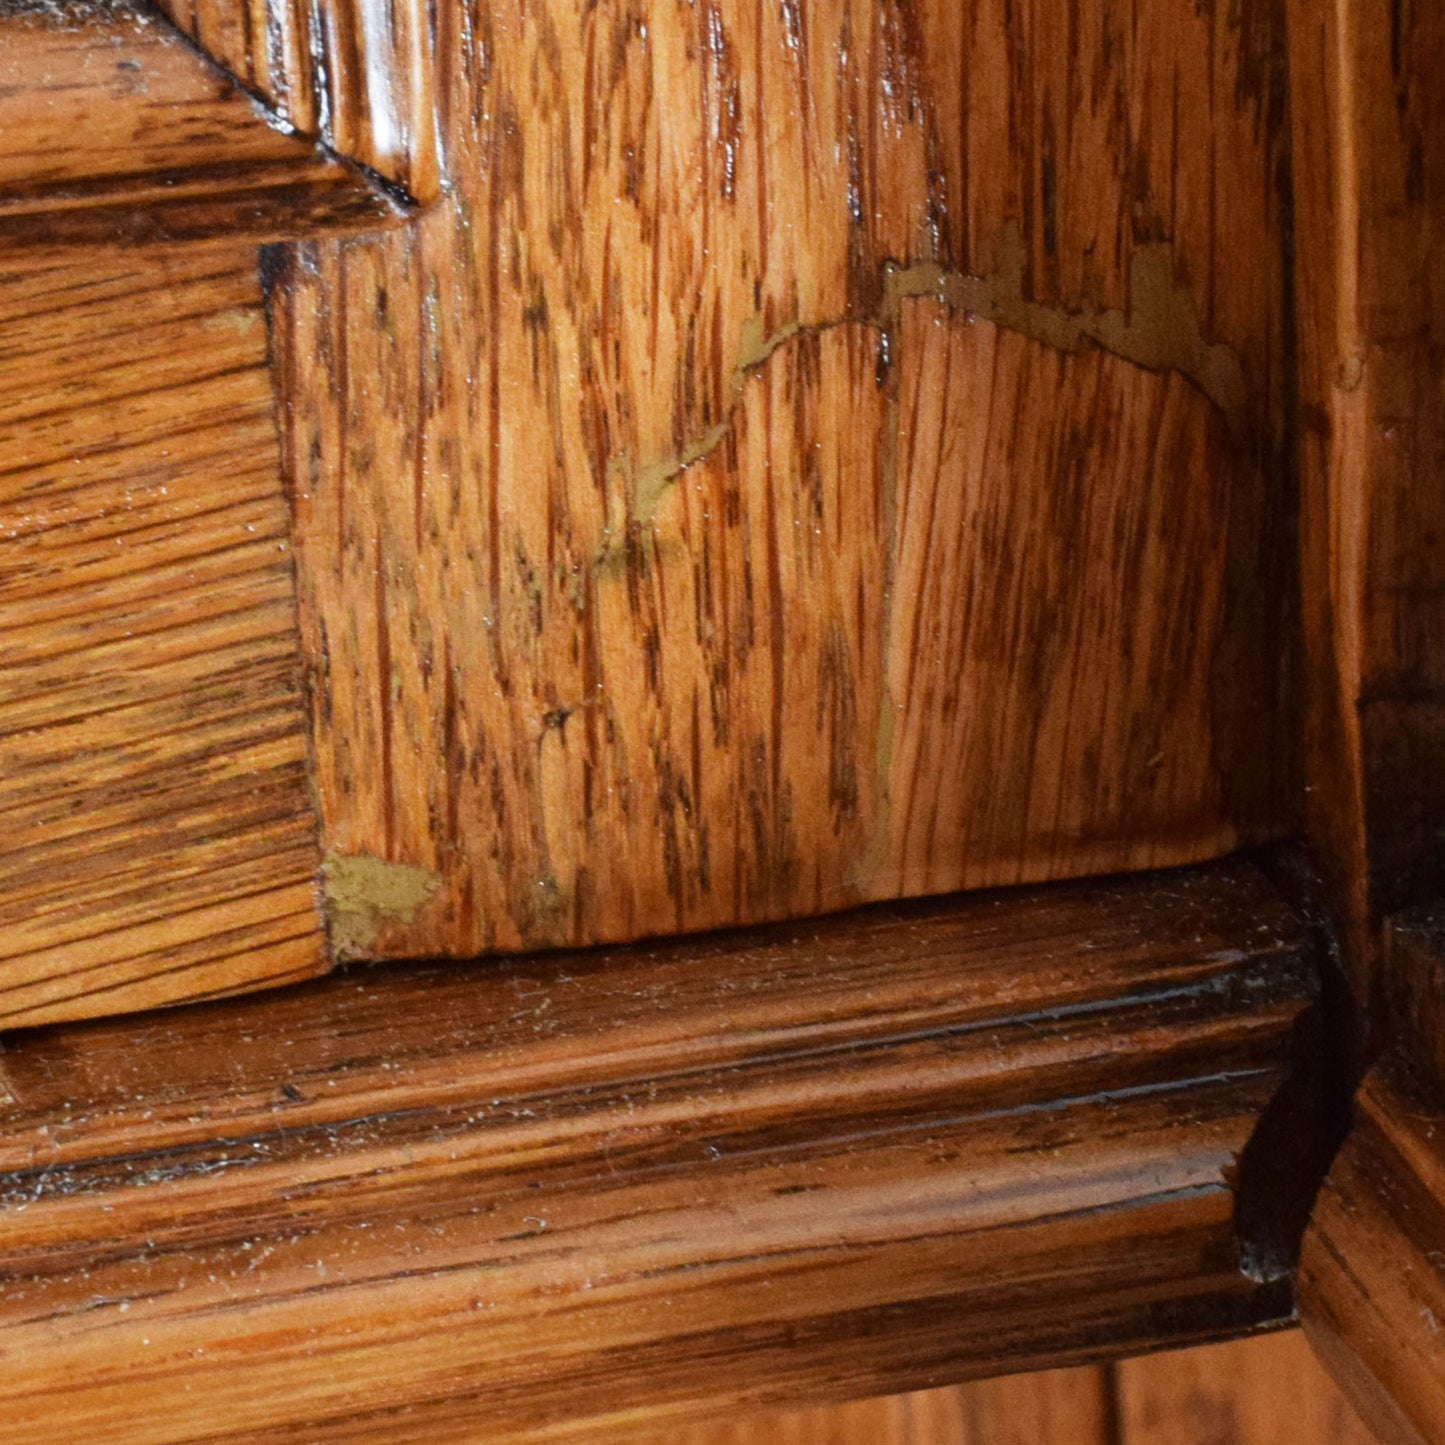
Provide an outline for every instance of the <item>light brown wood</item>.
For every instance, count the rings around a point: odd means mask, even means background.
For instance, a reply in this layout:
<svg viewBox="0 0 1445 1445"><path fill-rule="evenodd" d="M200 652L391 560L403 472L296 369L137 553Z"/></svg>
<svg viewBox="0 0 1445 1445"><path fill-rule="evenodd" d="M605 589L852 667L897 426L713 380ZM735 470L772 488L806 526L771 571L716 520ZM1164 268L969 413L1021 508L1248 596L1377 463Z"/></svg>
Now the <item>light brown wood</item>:
<svg viewBox="0 0 1445 1445"><path fill-rule="evenodd" d="M6 1048L0 1225L0 1441L31 1441L60 1413L76 1436L114 1441L590 1438L595 1427L694 1418L699 1407L845 1397L1019 1368L1079 1363L1148 1343L1210 1339L1289 1314L1287 1261L1270 1253L1270 1155L1310 1131L1285 1086L1307 1058L1314 960L1306 931L1255 870L1246 867L889 908L746 936L508 962L369 970L246 1000L40 1031Z"/></svg>
<svg viewBox="0 0 1445 1445"><path fill-rule="evenodd" d="M284 122L397 186L418 202L434 199L439 185L434 79L435 11L420 0L324 0L157 0L162 11L248 89L261 95Z"/></svg>
<svg viewBox="0 0 1445 1445"><path fill-rule="evenodd" d="M1372 1071L1358 1093L1353 1129L1325 1182L1305 1238L1300 1268L1301 1311L1306 1329L1333 1374L1383 1442L1436 1445L1445 1440L1445 1110L1440 1095L1394 1059Z"/></svg>
<svg viewBox="0 0 1445 1445"><path fill-rule="evenodd" d="M1113 1366L1117 1395L1118 1445L1376 1445L1376 1440L1316 1360L1306 1338L1297 1330L1223 1344L1123 1360ZM1066 1445L1069 1435L1060 1432L1057 1445ZM1038 1445L1052 1445L1047 1436L1038 1436Z"/></svg>
<svg viewBox="0 0 1445 1445"><path fill-rule="evenodd" d="M309 794L287 510L279 478L262 295L253 257L167 252L97 253L74 250L0 268L0 832L0 1019L8 1026L136 1008L305 976L326 966L316 904L317 847Z"/></svg>
<svg viewBox="0 0 1445 1445"><path fill-rule="evenodd" d="M711 1423L677 1424L666 1435L622 1429L610 1438L618 1445L796 1445L1123 1445L1111 1432L1112 1402L1108 1367L1098 1366L982 1380L961 1386L825 1407L764 1414L736 1414ZM1311 1441L1309 1445L1334 1445L1330 1442Z"/></svg>
<svg viewBox="0 0 1445 1445"><path fill-rule="evenodd" d="M1010 1376L955 1387L835 1406L764 1414L733 1414L708 1423L678 1427L665 1436L623 1430L610 1439L630 1445L915 1445L1375 1445L1376 1440L1324 1372L1300 1331L1291 1330L1215 1345L1130 1358L1104 1366Z"/></svg>
<svg viewBox="0 0 1445 1445"><path fill-rule="evenodd" d="M1309 830L1326 872L1356 1003L1356 1047L1364 1052L1386 1041L1394 1059L1368 1077L1357 1100L1355 1123L1318 1201L1300 1265L1303 1316L1326 1361L1383 1439L1445 1440L1445 1355L1438 1334L1445 1308L1445 1174L1439 1146L1441 1066L1445 1059L1438 908L1445 891L1445 545L1445 405L1445 286L1445 13L1413 0L1291 0L1290 59L1296 193L1301 409L1301 555L1306 649L1305 744ZM1405 1080L1406 1056L1437 1075L1424 1089Z"/></svg>
<svg viewBox="0 0 1445 1445"><path fill-rule="evenodd" d="M730 1L704 7L496 3L482 16L443 6L436 17L447 194L404 238L303 248L276 288L279 384L285 401L334 943L344 955L420 955L606 941L816 912L879 897L1188 861L1289 829L1294 800L1281 748L1289 492L1284 479L1283 37L1276 8L1159 0L1077 7L856 0L762 7Z"/></svg>
<svg viewBox="0 0 1445 1445"><path fill-rule="evenodd" d="M6 5L0 24L0 251L72 244L131 245L162 240L270 240L334 230L379 230L399 223L405 210L373 182L273 123L254 101L163 21L144 10L102 0Z"/></svg>
<svg viewBox="0 0 1445 1445"><path fill-rule="evenodd" d="M1445 232L1445 11L1414 0L1292 0L1290 48L1298 252L1302 476L1301 511L1303 588L1308 649L1306 727L1311 831L1337 902L1354 983L1363 1003L1380 1003L1382 927L1389 913L1445 897L1445 768L1445 488L1439 483L1445 459L1445 288L1440 279Z"/></svg>

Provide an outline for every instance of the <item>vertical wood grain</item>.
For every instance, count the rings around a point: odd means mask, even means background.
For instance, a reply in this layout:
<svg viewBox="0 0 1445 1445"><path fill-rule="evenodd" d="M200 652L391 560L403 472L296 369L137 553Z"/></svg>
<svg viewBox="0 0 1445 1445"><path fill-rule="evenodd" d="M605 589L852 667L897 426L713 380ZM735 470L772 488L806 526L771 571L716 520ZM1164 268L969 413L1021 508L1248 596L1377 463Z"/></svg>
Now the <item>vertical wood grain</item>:
<svg viewBox="0 0 1445 1445"><path fill-rule="evenodd" d="M1099 1366L978 1380L966 1385L838 1405L739 1417L680 1427L665 1435L639 1431L621 1431L607 1438L615 1445L770 1445L1128 1445L1113 1433L1110 1368ZM1311 1445L1335 1445L1321 1440Z"/></svg>
<svg viewBox="0 0 1445 1445"><path fill-rule="evenodd" d="M131 1009L309 975L325 963L314 894L317 850L308 782L288 519L280 482L260 287L250 257L74 252L0 273L0 814L0 1015L8 1025Z"/></svg>
<svg viewBox="0 0 1445 1445"><path fill-rule="evenodd" d="M1341 0L1325 6L1294 0L1289 12L1297 212L1302 471L1301 542L1309 669L1306 718L1310 828L1340 907L1352 977L1362 1003L1381 1004L1388 964L1382 953L1384 919L1395 910L1433 904L1445 895L1445 768L1445 494L1445 164L1445 12L1420 0Z"/></svg>
<svg viewBox="0 0 1445 1445"><path fill-rule="evenodd" d="M400 187L414 200L434 200L439 183L434 82L434 8L414 0L157 0L160 10L244 86L262 97L281 121Z"/></svg>
<svg viewBox="0 0 1445 1445"><path fill-rule="evenodd" d="M0 252L39 251L58 245L132 246L162 242L261 241L347 231L379 231L398 224L405 209L357 169L340 164L303 138L275 124L250 96L151 11L99 0L65 0L61 3L6 5L0 17Z"/></svg>
<svg viewBox="0 0 1445 1445"><path fill-rule="evenodd" d="M1354 1124L1323 1185L1305 1236L1300 1265L1301 1313L1306 1330L1325 1364L1384 1443L1397 1445L1441 1445L1445 1440L1445 1111L1438 1085L1421 1080L1397 1058L1388 1058L1369 1073L1356 1096Z"/></svg>
<svg viewBox="0 0 1445 1445"><path fill-rule="evenodd" d="M598 941L786 916L896 894L1186 861L1280 832L1292 816L1282 729L1287 557L1283 468L1282 33L1274 4L1043 5L885 3L638 5L497 4L440 16L437 69L449 192L405 239L302 249L283 274L274 299L334 923L343 954L454 953Z"/></svg>
<svg viewBox="0 0 1445 1445"><path fill-rule="evenodd" d="M622 1430L607 1439L614 1445L795 1445L1376 1445L1376 1439L1316 1360L1303 1333L1295 1330L1222 1344L1125 1359L1112 1365L1007 1376L948 1388L846 1404L760 1414L743 1413L685 1427L664 1436L640 1430Z"/></svg>

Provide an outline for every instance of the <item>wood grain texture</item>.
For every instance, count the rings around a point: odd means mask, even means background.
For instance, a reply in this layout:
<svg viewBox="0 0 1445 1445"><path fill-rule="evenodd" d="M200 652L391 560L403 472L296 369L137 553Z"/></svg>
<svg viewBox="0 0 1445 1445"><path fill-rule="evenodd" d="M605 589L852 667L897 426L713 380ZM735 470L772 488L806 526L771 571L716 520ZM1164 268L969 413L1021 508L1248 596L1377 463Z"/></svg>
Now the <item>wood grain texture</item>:
<svg viewBox="0 0 1445 1445"><path fill-rule="evenodd" d="M1421 1083L1396 1060L1388 1060L1369 1074L1357 1097L1354 1127L1326 1180L1305 1238L1300 1270L1301 1311L1305 1327L1326 1364L1382 1441L1432 1445L1445 1440L1445 1111L1438 1091Z"/></svg>
<svg viewBox="0 0 1445 1445"><path fill-rule="evenodd" d="M306 770L306 723L300 688L293 577L267 360L266 326L253 254L67 251L0 268L0 815L0 1020L7 1026L136 1008L309 975L326 965L314 886L318 855Z"/></svg>
<svg viewBox="0 0 1445 1445"><path fill-rule="evenodd" d="M1379 1004L1383 919L1394 910L1434 903L1445 890L1445 602L1445 280L1445 15L1438 6L1409 0L1344 0L1327 6L1294 0L1290 31L1297 217L1302 463L1301 527L1308 666L1306 725L1311 830L1338 900L1354 981L1362 1001Z"/></svg>
<svg viewBox="0 0 1445 1445"><path fill-rule="evenodd" d="M438 12L438 73L448 195L404 237L301 249L274 292L324 829L332 859L333 937L343 955L419 955L600 942L797 915L882 897L1189 861L1289 827L1291 784L1280 746L1285 601L1281 22L1270 3L995 4L629 5L608 2ZM354 885L400 864L397 909Z"/></svg>
<svg viewBox="0 0 1445 1445"><path fill-rule="evenodd" d="M1239 1341L1123 1360L1113 1366L1117 1403L1117 1445L1376 1445L1376 1439L1321 1367L1301 1331L1293 1330ZM1039 1445L1054 1445L1049 1436L1038 1435ZM1066 1445L1067 1433L1052 1438Z"/></svg>
<svg viewBox="0 0 1445 1445"><path fill-rule="evenodd" d="M704 1404L755 1405L923 1386L1000 1370L1080 1363L1150 1341L1208 1339L1290 1311L1288 1278L1246 1277L1250 1139L1295 1065L1314 972L1304 930L1255 871L1242 867L880 910L747 936L496 963L369 970L251 999L36 1032L6 1049L0 1228L0 1440L30 1440L61 1409L75 1434L115 1441L591 1438L595 1427L686 1419Z"/></svg>
<svg viewBox="0 0 1445 1445"><path fill-rule="evenodd" d="M1401 1050L1439 1093L1445 1094L1445 908L1438 906L1404 910L1385 921L1383 963L1385 974L1383 992L1388 1008L1388 1020Z"/></svg>
<svg viewBox="0 0 1445 1445"><path fill-rule="evenodd" d="M1128 1358L1106 1365L981 1380L949 1388L828 1407L756 1414L724 1413L714 1422L680 1426L665 1435L627 1429L607 1438L622 1445L744 1445L1375 1445L1375 1440L1319 1364L1301 1332L1292 1329L1214 1345Z"/></svg>
<svg viewBox="0 0 1445 1445"><path fill-rule="evenodd" d="M1111 1382L1107 1365L980 1380L965 1385L831 1406L768 1413L723 1415L715 1423L677 1424L666 1435L624 1429L609 1438L632 1445L1124 1445L1112 1431ZM1334 1445L1330 1442L1311 1441L1309 1445Z"/></svg>
<svg viewBox="0 0 1445 1445"><path fill-rule="evenodd" d="M214 238L268 240L339 230L374 231L398 224L406 212L392 198L354 169L342 166L305 141L275 126L259 106L164 23L142 11L115 4L68 1L5 7L0 23L0 251L75 244L128 244Z"/></svg>
<svg viewBox="0 0 1445 1445"><path fill-rule="evenodd" d="M404 190L412 200L434 200L440 181L437 150L437 99L434 86L435 8L416 0L323 0L156 0L161 10L245 87L261 96L283 122Z"/></svg>

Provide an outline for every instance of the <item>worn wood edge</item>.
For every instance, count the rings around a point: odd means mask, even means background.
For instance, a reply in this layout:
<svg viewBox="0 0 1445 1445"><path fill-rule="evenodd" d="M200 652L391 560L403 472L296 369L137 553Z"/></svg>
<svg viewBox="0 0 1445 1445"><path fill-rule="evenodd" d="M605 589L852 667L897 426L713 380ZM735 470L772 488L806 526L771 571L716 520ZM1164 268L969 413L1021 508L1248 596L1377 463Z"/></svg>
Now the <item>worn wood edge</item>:
<svg viewBox="0 0 1445 1445"><path fill-rule="evenodd" d="M43 106L45 88L87 90L92 82L82 73L87 52L100 45L113 50L118 61L141 67L127 57L138 36L164 41L170 64L188 56L198 96L215 90L218 79L236 93L226 124L232 129L219 146L211 132L158 163L148 152L145 85L137 84L129 109L110 96L111 120L129 132L135 160L127 166L107 165L91 174L68 159L59 166L41 166L35 180L0 183L0 252L12 253L94 245L128 245L214 242L227 245L382 232L404 224L415 207L403 189L292 127L155 8L107 0L14 0L0 8L0 49L12 44L23 30L43 27L65 44L56 69L22 77L5 98L11 119L6 143L17 147L24 139L25 105Z"/></svg>
<svg viewBox="0 0 1445 1445"><path fill-rule="evenodd" d="M1384 979L1382 992L1385 1000L1387 1025L1399 1051L1407 1055L1438 1094L1445 1094L1445 904L1438 903L1401 911L1385 919L1383 934Z"/></svg>
<svg viewBox="0 0 1445 1445"><path fill-rule="evenodd" d="M436 200L442 189L436 70L436 10L421 0L394 0L382 7L359 0L324 0L321 4L290 0L153 0L161 12L288 126L420 205Z"/></svg>
<svg viewBox="0 0 1445 1445"><path fill-rule="evenodd" d="M61 1409L74 1428L112 1440L554 1438L689 1413L700 1404L843 1398L1228 1336L1290 1319L1288 1269L1250 1263L1248 1145L1307 1051L1315 967L1309 934L1254 868L1239 864L1144 878L876 908L849 917L701 940L491 963L353 971L272 995L14 1035L2 1063L12 1097L0 1135L0 1385L7 1399L0 1440L28 1439Z"/></svg>
<svg viewBox="0 0 1445 1445"><path fill-rule="evenodd" d="M1408 1445L1436 1445L1445 1439L1445 1131L1445 1105L1438 1090L1401 1055L1385 1059L1367 1076L1357 1096L1354 1127L1323 1185L1303 1246L1299 1275L1301 1315L1308 1337L1353 1404L1382 1441Z"/></svg>

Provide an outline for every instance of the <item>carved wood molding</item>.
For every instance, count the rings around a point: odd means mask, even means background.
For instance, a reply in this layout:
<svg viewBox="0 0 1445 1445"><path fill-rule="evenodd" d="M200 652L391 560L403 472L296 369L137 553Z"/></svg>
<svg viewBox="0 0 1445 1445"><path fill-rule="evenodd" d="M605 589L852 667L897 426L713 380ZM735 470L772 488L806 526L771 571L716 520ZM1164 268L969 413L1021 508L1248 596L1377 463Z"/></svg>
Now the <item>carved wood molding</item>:
<svg viewBox="0 0 1445 1445"><path fill-rule="evenodd" d="M93 244L106 246L198 241L243 244L336 231L378 231L401 222L407 209L374 181L281 124L163 20L144 11L100 0L8 6L0 15L0 251Z"/></svg>
<svg viewBox="0 0 1445 1445"><path fill-rule="evenodd" d="M31 1441L58 1409L72 1430L109 1441L589 1438L602 1422L683 1415L697 1404L841 1397L1226 1335L1289 1316L1292 1297L1267 1173L1294 1163L1309 1118L1281 1097L1295 1071L1313 1067L1307 1028L1315 965L1305 931L1258 872L1242 866L900 906L740 935L493 964L373 968L246 1000L37 1032L6 1049L0 1225L0 1441Z"/></svg>
<svg viewBox="0 0 1445 1445"><path fill-rule="evenodd" d="M391 958L571 946L825 912L884 898L1193 862L1286 834L1295 823L1285 724L1287 572L1283 31L1273 4L1247 16L1176 0L1103 5L1081 26L1050 5L1010 14L1001 2L831 0L812 7L663 7L643 25L628 4L440 7L424 42L403 5L375 36L370 8L206 2L170 12L294 126L332 139L376 129L371 89L435 113L446 178L439 201L390 237L325 239L265 258L275 382L298 563L299 655L308 675L315 780L275 806L317 818L332 952ZM120 953L92 998L82 982L106 945L110 856L77 827L65 866L83 950L39 933L4 962L16 984L70 977L59 990L14 995L0 1017L23 1024L184 997L200 978L158 945ZM151 249L137 283L137 322L169 329L136 365L163 369L237 318L226 284L168 311L165 251ZM175 788L148 733L125 801L143 838L165 831ZM14 514L66 491L27 463L52 407L36 402L40 420L4 439ZM102 653L86 683L181 698L189 674ZM225 986L242 986L248 925L226 910L199 929L166 916L188 949L210 928ZM107 515L121 519L152 491L148 457L116 447ZM126 24L178 64L187 47L166 26L89 10L99 36ZM121 584L143 595L149 570L177 560L149 531ZM216 104L317 163L232 88ZM71 741L50 716L31 751L69 757ZM244 468L277 468L272 438L251 431ZM45 551L66 545L41 508L29 525ZM216 243L267 233L212 215ZM225 832L177 866L203 878ZM225 486L197 455L187 495ZM20 571L16 605L44 612L30 572ZM62 782L35 809L76 807L77 789ZM60 395L64 424L85 439L87 419ZM43 360L26 353L36 393L51 384ZM1100 75L1085 104L1070 76ZM964 94L965 71L1000 80ZM1143 107L1123 142L1114 121Z"/></svg>
<svg viewBox="0 0 1445 1445"><path fill-rule="evenodd" d="M383 4L352 0L156 0L163 12L244 86L263 97L277 117L423 203L436 198L441 182L435 72L437 39L432 29L438 8L416 0L388 0Z"/></svg>

